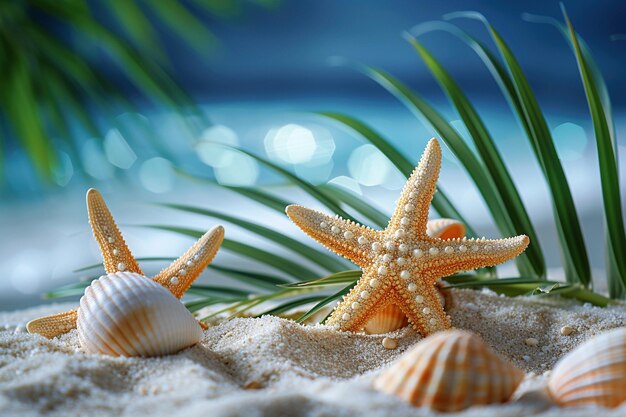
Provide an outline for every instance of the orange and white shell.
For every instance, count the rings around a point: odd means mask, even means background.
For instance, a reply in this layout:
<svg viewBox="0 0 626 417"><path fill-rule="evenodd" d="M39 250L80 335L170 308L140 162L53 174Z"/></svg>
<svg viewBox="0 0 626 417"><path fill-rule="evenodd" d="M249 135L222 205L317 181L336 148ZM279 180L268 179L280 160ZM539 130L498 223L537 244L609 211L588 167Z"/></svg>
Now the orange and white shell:
<svg viewBox="0 0 626 417"><path fill-rule="evenodd" d="M381 334L397 330L408 325L408 321L407 317L401 309L394 304L390 304L378 311L367 323L364 328L365 333L370 334Z"/></svg>
<svg viewBox="0 0 626 417"><path fill-rule="evenodd" d="M151 279L136 273L118 272L102 276L90 284L80 301L77 320L78 335L81 346L86 353L103 354L114 356L158 356L174 353L197 343L203 336L203 332L198 323L185 306L166 289Z"/></svg>
<svg viewBox="0 0 626 417"><path fill-rule="evenodd" d="M429 407L438 411L449 412L462 410L471 406L505 402L510 399L524 377L524 372L489 349L479 336L469 332L457 330L449 330L436 333L418 343L394 364L379 375L374 382L374 388L385 393L396 395L408 403L420 407Z"/></svg>
<svg viewBox="0 0 626 417"><path fill-rule="evenodd" d="M599 334L579 346L560 360L553 369L549 381L548 386L551 397L559 404L563 406L576 406L595 405L607 407L615 407L626 401L626 326Z"/></svg>
<svg viewBox="0 0 626 417"><path fill-rule="evenodd" d="M409 324L408 318L402 310L395 304L390 304L376 312L363 328L364 332L367 334L382 334L394 331L406 326ZM438 291L439 298L442 305L445 306L445 297Z"/></svg>
<svg viewBox="0 0 626 417"><path fill-rule="evenodd" d="M431 237L445 240L446 239L461 238L465 235L466 229L465 224L455 219L443 218L438 219L433 219L428 221L427 226L427 234Z"/></svg>

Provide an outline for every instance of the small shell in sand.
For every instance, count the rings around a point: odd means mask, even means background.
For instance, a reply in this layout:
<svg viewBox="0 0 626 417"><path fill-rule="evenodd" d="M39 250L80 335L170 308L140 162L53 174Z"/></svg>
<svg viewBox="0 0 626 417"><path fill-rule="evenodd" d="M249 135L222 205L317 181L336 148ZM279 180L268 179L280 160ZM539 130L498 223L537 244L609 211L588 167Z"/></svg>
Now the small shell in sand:
<svg viewBox="0 0 626 417"><path fill-rule="evenodd" d="M406 316L399 307L394 304L389 304L388 306L381 309L368 321L364 328L366 334L381 334L397 330L408 325L408 320Z"/></svg>

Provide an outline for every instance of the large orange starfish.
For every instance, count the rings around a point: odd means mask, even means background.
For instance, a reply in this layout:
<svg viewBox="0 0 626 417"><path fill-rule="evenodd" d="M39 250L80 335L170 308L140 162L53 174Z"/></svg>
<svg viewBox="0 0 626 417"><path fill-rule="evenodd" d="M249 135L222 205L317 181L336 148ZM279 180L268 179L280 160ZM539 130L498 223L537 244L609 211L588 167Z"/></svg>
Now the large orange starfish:
<svg viewBox="0 0 626 417"><path fill-rule="evenodd" d="M379 311L393 303L400 308L415 328L424 336L450 327L450 319L443 309L435 284L441 278L459 271L494 265L510 260L521 253L528 246L529 238L524 235L506 239L480 240L461 238L443 239L427 235L428 210L433 196L441 165L441 150L437 139L431 139L418 165L405 185L389 224L385 230L377 231L353 222L295 205L287 206L286 213L304 232L331 250L349 259L362 268L363 274L355 286L335 308L327 323L337 329L347 331L359 331Z"/></svg>
<svg viewBox="0 0 626 417"><path fill-rule="evenodd" d="M109 210L99 192L94 189L89 189L86 196L89 220L95 237L101 249L105 271L111 273L127 271L144 275L124 240ZM224 228L219 225L214 227L205 234L183 255L153 278L157 282L169 290L176 298L180 298L212 260L217 252L224 238ZM27 328L30 333L37 333L48 338L54 337L67 332L76 327L77 309L32 320L27 324Z"/></svg>

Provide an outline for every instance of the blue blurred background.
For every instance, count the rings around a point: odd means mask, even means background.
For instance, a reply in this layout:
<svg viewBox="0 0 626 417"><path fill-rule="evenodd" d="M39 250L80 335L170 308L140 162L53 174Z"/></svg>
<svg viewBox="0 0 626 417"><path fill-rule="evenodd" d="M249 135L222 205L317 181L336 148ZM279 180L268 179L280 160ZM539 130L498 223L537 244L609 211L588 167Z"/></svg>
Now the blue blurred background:
<svg viewBox="0 0 626 417"><path fill-rule="evenodd" d="M522 65L546 115L571 186L585 232L595 244L588 246L594 272L603 270L602 207L594 137L583 90L573 54L564 39L552 26L526 22L521 15L528 13L562 19L558 1L495 2L491 1L361 1L299 0L265 4L242 2L239 12L226 16L196 12L192 2L183 2L215 36L203 53L169 31L162 20L147 16L154 26L174 80L198 103L200 115L149 103L107 54L97 48L92 51L62 25L41 15L38 22L76 48L82 48L89 65L108 75L118 89L110 98L100 93L99 100L116 102L121 94L136 104L134 111L115 109L113 116L94 114L102 133L98 137L77 127L74 131L75 156L59 136L49 138L59 157L51 182L40 179L25 148L2 119L3 178L0 191L0 310L40 303L43 291L80 279L83 275L71 271L101 259L87 222L83 196L89 186L101 189L136 256L178 256L192 242L169 234L135 227L139 224L164 223L207 229L215 222L149 205L153 202L179 202L229 212L299 233L283 217L258 210L222 189L201 184L175 174L175 167L230 185L269 185L293 201L307 203L307 197L279 187L278 179L250 158L215 147L214 142L240 146L275 161L315 184L336 183L371 199L388 213L404 181L401 175L379 151L313 111L341 111L363 120L390 139L414 162L433 132L381 87L349 67L332 65L340 57L386 70L430 100L467 137L459 118L402 33L423 22L440 19L447 13L469 9L482 12L506 39ZM524 134L489 72L473 52L452 35L438 32L422 37L423 42L450 71L482 115L506 161L539 232L552 278L561 276L552 214L545 183ZM623 76L626 51L625 3L616 0L596 2L564 2L575 26L592 51L611 93L621 157L626 143L619 135L625 127L626 80ZM462 167L446 149L440 184L481 234L498 236L485 206ZM490 46L491 42L481 22L468 20L456 23ZM99 2L89 2L98 21L115 29L119 24ZM259 245L242 231L231 226L228 233ZM87 109L97 109L86 92L83 101ZM143 269L153 273L160 264ZM227 264L229 254L219 254Z"/></svg>

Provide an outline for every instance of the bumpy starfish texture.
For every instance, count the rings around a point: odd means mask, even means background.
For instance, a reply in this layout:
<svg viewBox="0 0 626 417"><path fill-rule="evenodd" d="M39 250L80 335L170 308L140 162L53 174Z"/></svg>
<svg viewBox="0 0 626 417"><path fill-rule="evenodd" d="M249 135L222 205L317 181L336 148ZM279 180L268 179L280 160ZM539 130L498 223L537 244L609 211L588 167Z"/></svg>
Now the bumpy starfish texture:
<svg viewBox="0 0 626 417"><path fill-rule="evenodd" d="M327 323L337 329L345 331L359 331L377 312L391 304L397 305L407 317L410 323L424 336L451 326L450 319L443 307L434 284L441 278L457 272L495 265L511 259L523 252L529 242L528 237L524 235L506 239L480 240L461 238L445 239L445 226L441 237L430 236L427 232L428 211L435 189L441 163L441 150L438 141L431 138L418 165L405 185L389 224L385 230L377 231L344 219L327 215L304 207L293 205L286 207L287 215L307 234L334 252L354 262L363 270L362 276L355 286L335 308ZM458 232L451 230L451 236L458 236Z"/></svg>
<svg viewBox="0 0 626 417"><path fill-rule="evenodd" d="M87 191L87 202L88 214L93 233L100 247L103 258L103 263L106 273L125 272L133 272L144 275L123 238L107 206L99 192L93 188ZM181 298L199 275L210 263L216 254L224 238L224 228L220 225L214 227L202 236L188 251L152 279L166 288L177 298ZM63 334L76 327L77 309L33 320L27 324L27 328L30 333L37 333L45 337L50 338ZM205 329L204 323L198 322Z"/></svg>

